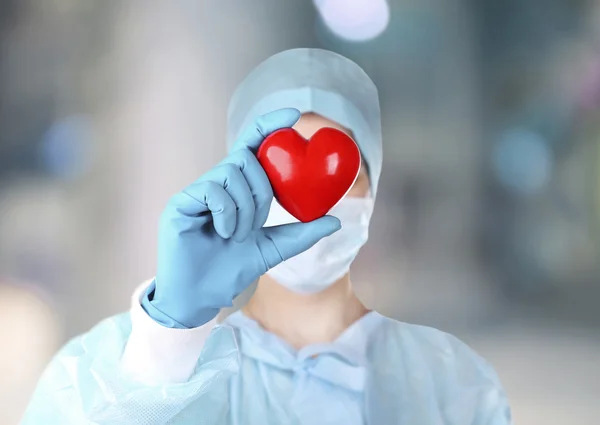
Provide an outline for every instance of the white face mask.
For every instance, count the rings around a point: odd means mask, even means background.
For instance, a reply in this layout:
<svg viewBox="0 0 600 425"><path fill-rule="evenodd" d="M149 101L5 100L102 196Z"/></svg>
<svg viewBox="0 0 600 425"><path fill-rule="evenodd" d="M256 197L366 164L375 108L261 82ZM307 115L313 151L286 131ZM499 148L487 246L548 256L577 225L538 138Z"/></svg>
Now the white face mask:
<svg viewBox="0 0 600 425"><path fill-rule="evenodd" d="M341 229L329 236L322 239L306 251L281 263L266 273L280 284L293 291L301 293L314 293L322 291L334 283L348 272L351 264L368 238L368 228L374 202L372 198L365 198L345 197L327 214L337 217L341 222ZM273 200L268 218L265 224L266 227L290 223L299 221L281 207L277 201Z"/></svg>

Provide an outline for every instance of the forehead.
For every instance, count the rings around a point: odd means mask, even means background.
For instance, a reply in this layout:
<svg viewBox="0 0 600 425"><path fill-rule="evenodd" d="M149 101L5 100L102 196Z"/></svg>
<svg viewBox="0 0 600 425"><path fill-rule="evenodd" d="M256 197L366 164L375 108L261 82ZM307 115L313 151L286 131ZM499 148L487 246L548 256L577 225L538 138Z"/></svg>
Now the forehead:
<svg viewBox="0 0 600 425"><path fill-rule="evenodd" d="M329 119L314 113L306 113L301 116L300 120L292 127L297 131L305 138L310 138L315 132L324 127L328 127L335 128L343 132L349 136L353 137L352 131Z"/></svg>
<svg viewBox="0 0 600 425"><path fill-rule="evenodd" d="M335 128L354 138L352 131L336 122L314 113L309 112L302 114L300 120L292 127L305 138L308 139L320 129L324 127L328 127ZM367 174L366 164L361 154L361 167L360 174Z"/></svg>

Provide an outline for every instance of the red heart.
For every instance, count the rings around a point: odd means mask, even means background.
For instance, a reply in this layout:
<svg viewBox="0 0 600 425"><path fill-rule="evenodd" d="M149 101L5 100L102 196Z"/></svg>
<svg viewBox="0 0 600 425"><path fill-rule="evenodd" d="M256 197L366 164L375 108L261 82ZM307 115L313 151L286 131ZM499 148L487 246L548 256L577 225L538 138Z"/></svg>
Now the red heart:
<svg viewBox="0 0 600 425"><path fill-rule="evenodd" d="M258 149L257 156L271 183L275 197L282 207L301 222L308 222L323 216L349 191L357 177L360 169L360 152L354 141L340 130L326 127L318 130L308 141L292 128L281 129L272 133L266 138Z"/></svg>

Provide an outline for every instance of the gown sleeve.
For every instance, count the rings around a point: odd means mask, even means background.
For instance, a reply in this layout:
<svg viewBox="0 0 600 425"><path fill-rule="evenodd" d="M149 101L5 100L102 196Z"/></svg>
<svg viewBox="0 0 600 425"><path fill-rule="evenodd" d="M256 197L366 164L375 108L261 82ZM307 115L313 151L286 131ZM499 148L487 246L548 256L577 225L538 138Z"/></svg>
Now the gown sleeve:
<svg viewBox="0 0 600 425"><path fill-rule="evenodd" d="M168 329L147 321L139 304L139 287L134 296L131 311L105 319L89 331L69 341L54 357L43 373L20 425L56 424L143 425L227 424L229 416L229 379L239 371L239 352L233 328L225 326L213 327L213 323L190 330Z"/></svg>

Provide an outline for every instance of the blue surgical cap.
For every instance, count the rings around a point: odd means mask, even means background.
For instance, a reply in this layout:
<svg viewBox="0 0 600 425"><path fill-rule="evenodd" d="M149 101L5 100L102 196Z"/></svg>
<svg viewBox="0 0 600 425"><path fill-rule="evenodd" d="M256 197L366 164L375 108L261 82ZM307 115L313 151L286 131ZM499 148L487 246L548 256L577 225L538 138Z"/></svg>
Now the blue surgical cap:
<svg viewBox="0 0 600 425"><path fill-rule="evenodd" d="M230 101L228 112L228 147L230 148L243 130L258 116L281 108L292 107L297 109L302 113L316 113L351 130L368 168L372 195L375 196L382 166L382 144L380 110L377 88L371 79L357 64L345 57L333 52L321 49L299 48L284 51L271 56L255 68L236 89Z"/></svg>

